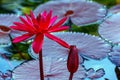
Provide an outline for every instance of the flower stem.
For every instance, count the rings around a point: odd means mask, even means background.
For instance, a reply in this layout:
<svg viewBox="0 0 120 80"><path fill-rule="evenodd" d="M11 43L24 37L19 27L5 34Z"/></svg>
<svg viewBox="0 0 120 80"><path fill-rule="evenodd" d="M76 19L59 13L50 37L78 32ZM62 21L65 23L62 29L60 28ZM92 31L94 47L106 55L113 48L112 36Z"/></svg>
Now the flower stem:
<svg viewBox="0 0 120 80"><path fill-rule="evenodd" d="M69 80L72 80L73 76L74 73L70 73Z"/></svg>
<svg viewBox="0 0 120 80"><path fill-rule="evenodd" d="M78 50L75 45L72 45L71 44L70 49L67 62L67 68L70 73L69 80L72 80L73 76L73 75L78 69L79 65L79 61Z"/></svg>
<svg viewBox="0 0 120 80"><path fill-rule="evenodd" d="M40 80L44 80L44 74L43 67L43 63L42 52L42 48L39 53L39 61L40 73Z"/></svg>
<svg viewBox="0 0 120 80"><path fill-rule="evenodd" d="M69 31L72 31L72 22L70 17L68 21Z"/></svg>

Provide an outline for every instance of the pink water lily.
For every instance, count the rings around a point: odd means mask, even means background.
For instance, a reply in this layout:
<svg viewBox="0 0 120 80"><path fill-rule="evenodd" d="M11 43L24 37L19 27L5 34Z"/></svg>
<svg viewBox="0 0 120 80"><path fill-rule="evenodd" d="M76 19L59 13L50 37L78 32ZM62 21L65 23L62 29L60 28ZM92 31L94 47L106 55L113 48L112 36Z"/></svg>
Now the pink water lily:
<svg viewBox="0 0 120 80"><path fill-rule="evenodd" d="M43 57L44 66L44 70L45 76L44 74L45 80L68 80L69 78L69 73L67 69L67 65L66 67L67 62L63 60L55 60L54 58L50 57ZM24 63L20 65L14 69L12 75L13 75L13 79L18 80L41 80L39 76L39 68L38 63L39 65L39 60L31 60L33 61L29 61ZM83 80L86 76L85 74L86 72L84 68L84 67L79 64L79 67L77 72L75 74L74 72L73 80ZM49 52L50 54L52 53L50 52Z"/></svg>
<svg viewBox="0 0 120 80"><path fill-rule="evenodd" d="M36 54L39 53L40 49L41 50L44 39L45 36L50 39L55 41L66 48L69 48L69 45L65 42L62 40L51 34L49 33L54 32L56 32L66 30L68 29L68 26L60 26L66 21L67 17L62 18L61 20L55 23L55 22L57 18L57 16L53 16L52 18L52 11L50 11L47 15L47 13L45 10L44 12L40 14L39 14L36 18L32 12L30 12L30 16L26 15L26 19L25 19L22 17L20 17L21 22L14 22L15 25L11 26L12 29L24 32L26 33L21 36L19 36L13 39L13 43L17 43L25 40L32 37L33 36L35 36L35 38L32 44L32 47L34 51Z"/></svg>
<svg viewBox="0 0 120 80"><path fill-rule="evenodd" d="M70 18L73 24L74 23L75 25L82 26L80 25L85 25L89 24L94 23L101 20L102 19L106 16L106 10L103 6L103 5L97 3L92 1L91 3L91 1L81 0L58 0L54 1L49 1L43 4L40 4L34 11L35 15L37 15L41 12L45 10L49 11L51 8L53 11L53 15L58 15L58 19L59 18L66 16L70 17Z"/></svg>

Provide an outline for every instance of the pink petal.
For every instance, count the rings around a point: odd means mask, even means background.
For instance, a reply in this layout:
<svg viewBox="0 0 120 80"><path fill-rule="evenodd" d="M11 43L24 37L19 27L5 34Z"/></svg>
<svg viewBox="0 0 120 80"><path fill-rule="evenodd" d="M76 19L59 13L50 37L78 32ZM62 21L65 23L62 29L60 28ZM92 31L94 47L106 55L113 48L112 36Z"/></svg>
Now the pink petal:
<svg viewBox="0 0 120 80"><path fill-rule="evenodd" d="M41 15L45 17L47 14L46 10L44 10Z"/></svg>
<svg viewBox="0 0 120 80"><path fill-rule="evenodd" d="M24 24L23 24L19 22L15 22L13 23L17 26L9 26L12 28L16 30L24 31L29 32L33 32L33 30L32 30Z"/></svg>
<svg viewBox="0 0 120 80"><path fill-rule="evenodd" d="M41 18L38 19L40 19L38 25L39 23L39 30L45 30L46 24L45 22L46 20L44 16L37 16ZM48 27L48 26L47 25L47 27Z"/></svg>
<svg viewBox="0 0 120 80"><path fill-rule="evenodd" d="M51 39L55 41L61 45L62 46L66 48L69 48L70 47L69 44L68 44L64 41L63 40L58 38L55 36L48 33L45 33L45 37L46 36Z"/></svg>
<svg viewBox="0 0 120 80"><path fill-rule="evenodd" d="M52 15L52 11L51 11L47 14L46 19L45 25L44 29L47 30L49 26L51 19Z"/></svg>
<svg viewBox="0 0 120 80"><path fill-rule="evenodd" d="M20 19L24 24L27 29L34 32L34 30L36 30L33 25L34 24L30 24L32 23L27 21L23 18L21 16Z"/></svg>
<svg viewBox="0 0 120 80"><path fill-rule="evenodd" d="M42 66L44 66L44 70L45 80L49 80L47 79L54 80L68 80L69 76L69 73L66 66L66 61L58 60L54 60L54 58L46 57L44 57L43 60L44 65ZM34 60L32 61L31 61L24 63L21 65L15 68L12 75L13 75L13 79L18 80L40 80L39 75L39 62L38 60ZM85 77L85 72L84 68L80 65L79 64L79 68L78 70L74 75L73 80L83 80Z"/></svg>
<svg viewBox="0 0 120 80"><path fill-rule="evenodd" d="M32 44L32 47L35 53L38 54L39 52L42 48L42 47L44 36L43 34L37 34Z"/></svg>
<svg viewBox="0 0 120 80"><path fill-rule="evenodd" d="M31 18L26 14L25 15L26 17L28 22L30 22L32 24Z"/></svg>
<svg viewBox="0 0 120 80"><path fill-rule="evenodd" d="M49 32L55 32L67 30L70 28L67 26L61 26L63 27L56 28L51 30L50 28Z"/></svg>
<svg viewBox="0 0 120 80"><path fill-rule="evenodd" d="M27 29L21 26L22 27L18 26L10 26L11 29L22 31L29 31Z"/></svg>
<svg viewBox="0 0 120 80"><path fill-rule="evenodd" d="M113 15L105 20L99 27L99 33L101 36L102 37L107 40L112 41L112 43L116 43L114 44L119 43L120 43L120 25L119 27L120 23L119 20L120 22L120 13L117 13Z"/></svg>
<svg viewBox="0 0 120 80"><path fill-rule="evenodd" d="M13 22L18 21L20 21L19 18L20 17L14 14L0 14L0 25L2 25L8 27L14 24L13 23Z"/></svg>
<svg viewBox="0 0 120 80"><path fill-rule="evenodd" d="M52 29L50 30L60 27L67 19L67 17L65 17L63 18L55 24L48 29Z"/></svg>
<svg viewBox="0 0 120 80"><path fill-rule="evenodd" d="M40 21L41 15L40 13L37 17L38 24Z"/></svg>
<svg viewBox="0 0 120 80"><path fill-rule="evenodd" d="M33 36L33 34L27 33L25 34L24 34L21 36L19 36L13 39L13 43L17 43L25 40Z"/></svg>
<svg viewBox="0 0 120 80"><path fill-rule="evenodd" d="M30 12L30 16L34 25L37 25L38 23L32 11Z"/></svg>
<svg viewBox="0 0 120 80"><path fill-rule="evenodd" d="M57 19L57 16L55 16L51 18L50 22L49 27L53 25Z"/></svg>

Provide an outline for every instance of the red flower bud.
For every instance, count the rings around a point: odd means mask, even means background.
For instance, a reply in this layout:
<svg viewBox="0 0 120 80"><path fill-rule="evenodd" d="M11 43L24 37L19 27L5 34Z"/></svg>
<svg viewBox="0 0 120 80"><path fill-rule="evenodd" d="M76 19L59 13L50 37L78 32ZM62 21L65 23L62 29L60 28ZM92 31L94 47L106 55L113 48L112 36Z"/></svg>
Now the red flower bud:
<svg viewBox="0 0 120 80"><path fill-rule="evenodd" d="M75 73L76 72L78 68L79 62L78 49L77 50L76 46L72 45L71 47L70 45L70 49L67 62L67 67L69 72L71 73Z"/></svg>

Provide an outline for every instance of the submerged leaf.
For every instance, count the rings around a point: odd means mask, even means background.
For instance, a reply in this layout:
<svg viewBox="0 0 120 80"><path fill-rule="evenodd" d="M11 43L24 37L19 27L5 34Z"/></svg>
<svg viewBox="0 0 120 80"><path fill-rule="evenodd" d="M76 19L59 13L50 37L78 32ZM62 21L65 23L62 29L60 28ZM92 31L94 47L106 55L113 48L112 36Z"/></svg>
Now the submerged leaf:
<svg viewBox="0 0 120 80"><path fill-rule="evenodd" d="M102 69L98 69L96 72L93 68L90 68L87 73L87 77L93 80L98 78L102 78L100 77L104 76L104 73L105 75L104 69L100 68Z"/></svg>

